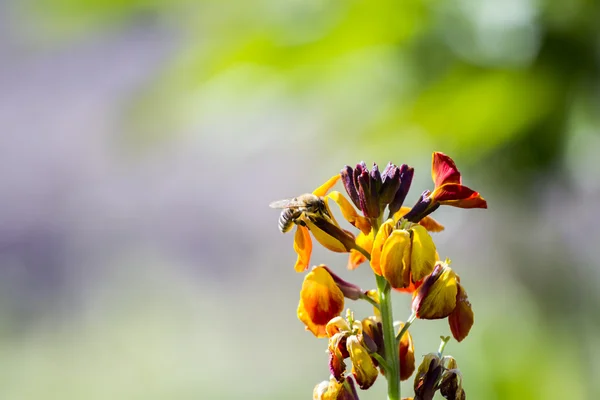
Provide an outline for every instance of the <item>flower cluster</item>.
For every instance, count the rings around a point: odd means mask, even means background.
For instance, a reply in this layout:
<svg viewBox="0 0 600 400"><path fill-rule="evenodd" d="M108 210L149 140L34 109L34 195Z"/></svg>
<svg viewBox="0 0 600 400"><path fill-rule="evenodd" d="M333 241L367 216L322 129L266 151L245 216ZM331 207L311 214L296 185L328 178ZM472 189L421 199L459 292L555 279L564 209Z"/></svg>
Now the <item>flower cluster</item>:
<svg viewBox="0 0 600 400"><path fill-rule="evenodd" d="M370 170L363 161L354 168L347 166L312 193L272 203L272 207L283 208L279 223L282 232L286 232L295 224L294 250L297 254L295 270L301 272L309 268L312 250L312 238L333 252L348 253L348 269L352 270L369 260L378 288L365 291L341 278L325 265L314 266L304 277L297 314L308 330L319 338L328 338L330 379L316 385L313 394L313 399L358 399L356 386L363 390L370 388L381 373L387 379L389 400L400 399L400 381L410 378L415 369L414 344L408 329L415 319L436 319L447 318L452 336L460 343L468 334L475 320L471 304L457 274L451 269L449 260L441 261L431 234L445 229L429 215L442 205L464 208L487 208L487 203L479 193L462 184L462 178L453 160L445 154L437 152L433 154L432 168L433 191L425 190L412 208L403 206L413 179L414 169L404 164L397 166L390 162L381 173L375 163ZM431 398L438 388L446 398L464 399L461 374L439 352L437 358L426 356L427 362L421 365L415 379L415 395L420 399ZM394 291L412 294L412 313L405 323L393 321L391 296ZM349 309L345 319L340 316L345 309L345 299L369 301L375 314L356 321ZM337 222L330 208L332 201L337 204L344 219L358 231L354 233L345 229ZM340 179L349 199L339 192L331 190ZM352 367L348 372L346 361L351 361Z"/></svg>

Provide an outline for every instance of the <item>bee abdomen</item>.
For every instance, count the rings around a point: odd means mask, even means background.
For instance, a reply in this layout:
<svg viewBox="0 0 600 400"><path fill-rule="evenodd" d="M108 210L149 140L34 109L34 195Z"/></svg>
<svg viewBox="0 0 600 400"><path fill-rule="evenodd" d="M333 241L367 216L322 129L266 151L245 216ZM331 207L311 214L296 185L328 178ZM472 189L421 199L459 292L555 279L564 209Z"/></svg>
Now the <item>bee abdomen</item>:
<svg viewBox="0 0 600 400"><path fill-rule="evenodd" d="M295 213L293 209L287 208L282 211L278 222L278 226L281 232L285 233L291 230L294 223L294 215Z"/></svg>

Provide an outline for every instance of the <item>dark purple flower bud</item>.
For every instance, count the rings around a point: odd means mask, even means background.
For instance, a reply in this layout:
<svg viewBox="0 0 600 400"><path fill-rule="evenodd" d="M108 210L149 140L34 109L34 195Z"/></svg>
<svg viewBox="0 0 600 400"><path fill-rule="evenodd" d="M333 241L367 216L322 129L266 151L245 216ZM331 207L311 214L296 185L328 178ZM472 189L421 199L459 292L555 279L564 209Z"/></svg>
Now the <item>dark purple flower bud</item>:
<svg viewBox="0 0 600 400"><path fill-rule="evenodd" d="M371 185L376 187L376 188L378 192L382 184L382 177L376 163L374 163L370 173L371 183Z"/></svg>
<svg viewBox="0 0 600 400"><path fill-rule="evenodd" d="M353 176L354 178L354 182L357 189L358 191L358 178L362 173L366 171L368 172L368 170L364 161L361 161L361 162L357 164L354 170Z"/></svg>
<svg viewBox="0 0 600 400"><path fill-rule="evenodd" d="M389 217L393 217L394 214L401 208L410 188L412 181L414 173L414 168L410 167L409 168L406 164L402 164L399 169L400 169L400 185L394 196L393 200L389 203Z"/></svg>
<svg viewBox="0 0 600 400"><path fill-rule="evenodd" d="M382 178L382 182L386 182L385 181L389 175L391 170L395 167L398 168L390 161L386 166L384 170L383 170L381 174Z"/></svg>
<svg viewBox="0 0 600 400"><path fill-rule="evenodd" d="M370 218L377 218L380 212L379 205L376 191L373 197L373 193L370 176L367 171L363 171L358 178L358 190L359 194L360 206L364 216Z"/></svg>
<svg viewBox="0 0 600 400"><path fill-rule="evenodd" d="M379 193L379 199L380 203L383 207L391 202L400 186L401 182L401 173L399 168L394 165L390 163L386 169L383 174L383 181L382 186Z"/></svg>
<svg viewBox="0 0 600 400"><path fill-rule="evenodd" d="M370 173L370 197L369 202L372 202L374 204L370 204L370 217L374 218L378 218L381 212L379 197L379 192L381 188L382 184L382 180L377 164L374 163L372 169Z"/></svg>
<svg viewBox="0 0 600 400"><path fill-rule="evenodd" d="M425 190L421 195L418 201L408 213L402 217L411 222L417 223L437 209L441 205L438 203L432 204L432 199L429 197L431 192L429 190Z"/></svg>
<svg viewBox="0 0 600 400"><path fill-rule="evenodd" d="M340 173L343 184L349 196L355 205L355 206L360 208L360 204L359 197L355 183L354 176L354 172L352 168L348 166L345 166Z"/></svg>

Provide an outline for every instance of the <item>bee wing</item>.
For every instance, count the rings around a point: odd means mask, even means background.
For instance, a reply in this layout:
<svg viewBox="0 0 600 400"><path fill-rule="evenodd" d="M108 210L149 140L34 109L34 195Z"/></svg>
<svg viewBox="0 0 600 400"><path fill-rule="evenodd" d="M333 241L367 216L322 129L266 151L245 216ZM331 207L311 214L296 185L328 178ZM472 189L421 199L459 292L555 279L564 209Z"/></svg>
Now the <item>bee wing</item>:
<svg viewBox="0 0 600 400"><path fill-rule="evenodd" d="M293 202L291 202L295 199L291 198L287 198L289 199L284 199L276 201L273 202L269 204L269 207L274 208L280 208L278 209L285 208L289 208L294 207Z"/></svg>

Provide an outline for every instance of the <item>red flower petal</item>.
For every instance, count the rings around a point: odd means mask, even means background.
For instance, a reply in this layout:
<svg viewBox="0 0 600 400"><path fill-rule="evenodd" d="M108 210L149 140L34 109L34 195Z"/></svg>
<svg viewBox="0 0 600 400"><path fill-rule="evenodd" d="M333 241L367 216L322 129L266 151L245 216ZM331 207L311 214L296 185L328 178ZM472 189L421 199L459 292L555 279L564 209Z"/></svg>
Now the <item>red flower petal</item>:
<svg viewBox="0 0 600 400"><path fill-rule="evenodd" d="M487 203L479 193L463 185L454 183L449 183L435 189L433 193L429 196L435 201L443 205L448 205L463 208L487 208Z"/></svg>
<svg viewBox="0 0 600 400"><path fill-rule="evenodd" d="M436 188L449 183L461 184L461 175L452 159L443 153L434 151L432 159L432 177Z"/></svg>

